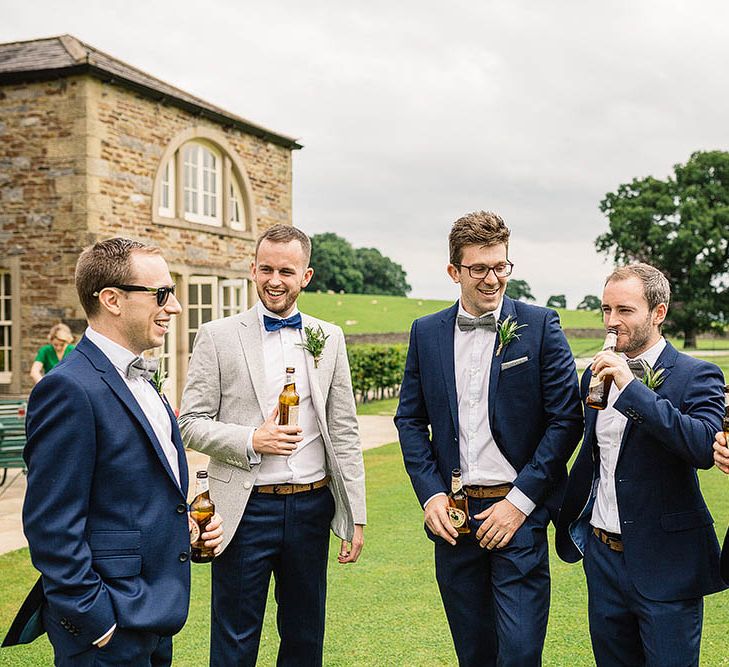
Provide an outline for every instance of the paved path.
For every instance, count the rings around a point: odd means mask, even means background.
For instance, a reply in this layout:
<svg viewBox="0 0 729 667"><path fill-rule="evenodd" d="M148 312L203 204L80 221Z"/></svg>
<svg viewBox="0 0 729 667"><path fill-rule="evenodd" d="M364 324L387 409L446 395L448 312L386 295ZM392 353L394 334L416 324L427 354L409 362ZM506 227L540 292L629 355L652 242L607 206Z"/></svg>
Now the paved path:
<svg viewBox="0 0 729 667"><path fill-rule="evenodd" d="M7 479L4 485L0 487L0 501L3 511L0 515L0 554L21 548L27 545L22 529L22 505L26 487L25 475L20 470L12 469L8 471ZM360 432L364 449L369 449L398 440L397 435L391 416L362 416L358 419L360 426ZM198 452L188 451L187 455L190 472L190 478L194 479L195 471L206 468L208 457ZM192 483L191 489L195 487Z"/></svg>

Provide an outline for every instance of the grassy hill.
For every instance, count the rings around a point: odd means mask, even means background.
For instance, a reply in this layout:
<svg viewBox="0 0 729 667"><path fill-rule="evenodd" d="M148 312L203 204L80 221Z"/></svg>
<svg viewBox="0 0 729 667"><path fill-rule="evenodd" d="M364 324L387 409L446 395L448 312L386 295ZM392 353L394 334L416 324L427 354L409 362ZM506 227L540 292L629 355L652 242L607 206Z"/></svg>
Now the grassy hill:
<svg viewBox="0 0 729 667"><path fill-rule="evenodd" d="M299 296L299 305L302 310L314 316L334 323L342 327L345 333L354 334L407 332L414 319L451 306L454 301L418 299L401 297L371 295L308 293L304 292ZM599 313L593 312L558 309L563 328L602 329L602 321Z"/></svg>

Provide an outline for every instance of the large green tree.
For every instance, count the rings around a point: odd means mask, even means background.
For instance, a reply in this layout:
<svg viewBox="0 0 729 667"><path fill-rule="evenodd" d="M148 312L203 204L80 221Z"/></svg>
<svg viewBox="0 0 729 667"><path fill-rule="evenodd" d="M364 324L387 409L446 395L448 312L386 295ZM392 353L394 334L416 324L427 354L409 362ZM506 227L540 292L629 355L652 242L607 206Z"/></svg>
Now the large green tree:
<svg viewBox="0 0 729 667"><path fill-rule="evenodd" d="M355 252L360 270L363 276L363 293L402 296L406 296L411 289L407 281L407 276L401 265L382 255L380 251L374 248L357 248Z"/></svg>
<svg viewBox="0 0 729 667"><path fill-rule="evenodd" d="M362 293L364 281L354 249L348 241L334 233L328 232L311 236L312 250L310 265L314 268L314 274L309 286L309 290L319 290L323 291L332 290L336 292L342 291L350 293Z"/></svg>
<svg viewBox="0 0 729 667"><path fill-rule="evenodd" d="M559 295L553 295L548 298L546 305L546 307L551 308L559 308L564 309L567 307L566 302L566 295L561 294Z"/></svg>
<svg viewBox="0 0 729 667"><path fill-rule="evenodd" d="M583 299L577 306L577 310L586 310L590 311L601 310L601 299L595 295L586 295Z"/></svg>
<svg viewBox="0 0 729 667"><path fill-rule="evenodd" d="M670 333L684 333L684 347L695 347L697 333L726 325L729 317L729 153L721 151L694 152L686 163L674 165L674 174L663 180L650 177L635 179L629 184L620 185L616 192L608 193L600 204L600 209L609 219L609 231L596 239L597 251L613 256L616 263L646 262L659 268L670 280L672 291L672 300L665 328Z"/></svg>

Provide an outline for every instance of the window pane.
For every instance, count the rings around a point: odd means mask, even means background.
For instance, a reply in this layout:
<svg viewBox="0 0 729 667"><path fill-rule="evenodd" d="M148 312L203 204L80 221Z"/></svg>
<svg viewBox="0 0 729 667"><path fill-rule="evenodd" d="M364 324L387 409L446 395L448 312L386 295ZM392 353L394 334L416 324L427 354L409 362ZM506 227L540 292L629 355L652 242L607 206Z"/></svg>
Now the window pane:
<svg viewBox="0 0 729 667"><path fill-rule="evenodd" d="M212 309L210 308L202 308L201 311L201 317L202 323L210 322L213 318L212 313Z"/></svg>
<svg viewBox="0 0 729 667"><path fill-rule="evenodd" d="M198 285L190 285L188 292L188 301L190 305L196 305L198 302Z"/></svg>
<svg viewBox="0 0 729 667"><path fill-rule="evenodd" d="M187 335L189 336L188 343L188 348L191 352L193 350L193 346L195 338L195 332L191 332Z"/></svg>
<svg viewBox="0 0 729 667"><path fill-rule="evenodd" d="M192 329L197 330L199 325L198 310L196 309L190 309L188 312L189 318L188 316L189 322L189 328Z"/></svg>
<svg viewBox="0 0 729 667"><path fill-rule="evenodd" d="M200 286L201 288L201 303L207 305L212 304L212 289L210 284L204 284Z"/></svg>

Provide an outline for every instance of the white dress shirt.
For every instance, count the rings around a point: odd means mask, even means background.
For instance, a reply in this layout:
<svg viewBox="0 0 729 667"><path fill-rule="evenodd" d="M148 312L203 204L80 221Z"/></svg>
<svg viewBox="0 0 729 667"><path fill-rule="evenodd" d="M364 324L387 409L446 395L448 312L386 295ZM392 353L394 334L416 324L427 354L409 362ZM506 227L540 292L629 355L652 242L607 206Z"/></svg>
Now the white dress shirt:
<svg viewBox="0 0 729 667"><path fill-rule="evenodd" d="M614 403L629 384L636 381L634 377L620 391L613 382L609 392L607 408L598 412L595 429L600 458L600 466L597 493L592 512L591 525L616 534L620 533L620 520L615 487L615 473L621 444L628 418L614 408ZM659 341L635 359L642 359L653 367L667 344L662 336Z"/></svg>
<svg viewBox="0 0 729 667"><path fill-rule="evenodd" d="M262 337L265 379L265 415L270 415L276 406L286 378L285 368L295 367L295 386L300 398L298 422L302 429L301 434L303 438L292 455L260 455L253 451L251 435L248 450L250 463L260 462L260 467L256 480L257 485L288 483L308 483L320 480L326 475L326 462L324 445L312 403L306 354L310 354L300 346L305 342L302 329L287 327L271 332L266 330L263 321L264 315L277 319L282 318L264 307L260 301L257 306ZM296 307L289 317L299 312Z"/></svg>
<svg viewBox="0 0 729 667"><path fill-rule="evenodd" d="M454 359L459 428L459 450L463 484L489 486L511 483L516 479L517 473L502 453L495 441L491 430L488 409L490 376L497 333L481 327L461 332L456 322L454 333ZM527 516L537 507L534 502L514 486L505 497ZM470 318L475 317L467 312L459 301L458 315ZM503 300L493 313L495 320L499 320Z"/></svg>

